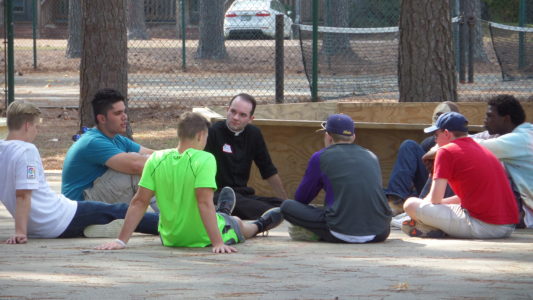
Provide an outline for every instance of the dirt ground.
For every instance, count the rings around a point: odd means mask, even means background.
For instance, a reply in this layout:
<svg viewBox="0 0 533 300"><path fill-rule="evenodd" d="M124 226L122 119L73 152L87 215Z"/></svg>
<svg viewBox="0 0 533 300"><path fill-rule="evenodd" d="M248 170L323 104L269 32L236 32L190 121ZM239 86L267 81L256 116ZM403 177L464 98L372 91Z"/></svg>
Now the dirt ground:
<svg viewBox="0 0 533 300"><path fill-rule="evenodd" d="M0 298L6 299L225 299L533 299L533 230L518 230L507 240L486 240L422 239L409 237L395 229L385 243L358 245L344 245L293 241L287 234L287 224L283 223L266 237L257 237L237 246L238 254L212 254L209 249L167 248L160 245L159 237L137 234L131 239L127 249L119 251L98 251L93 248L109 239L34 239L24 245L0 244ZM4 206L0 210L0 240L4 240L12 233L14 224ZM58 190L60 185L60 172L48 172L47 177L53 189Z"/></svg>

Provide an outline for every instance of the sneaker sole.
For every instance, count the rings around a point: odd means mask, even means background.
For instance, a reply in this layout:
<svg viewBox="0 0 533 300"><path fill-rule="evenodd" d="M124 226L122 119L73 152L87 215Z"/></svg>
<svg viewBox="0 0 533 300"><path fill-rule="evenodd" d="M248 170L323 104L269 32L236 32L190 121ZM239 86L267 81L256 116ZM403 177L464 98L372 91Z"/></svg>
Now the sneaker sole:
<svg viewBox="0 0 533 300"><path fill-rule="evenodd" d="M428 226L426 225L417 224L416 221L412 220L407 220L402 223L402 228L401 228L403 232L412 237L431 238L444 238L446 235L443 231L438 229L430 230L423 230L419 228L416 227L419 226Z"/></svg>
<svg viewBox="0 0 533 300"><path fill-rule="evenodd" d="M91 225L86 227L83 232L85 237L92 238L101 238L108 237L110 238L118 236L121 230L124 223L124 219L116 219L107 224L95 225Z"/></svg>
<svg viewBox="0 0 533 300"><path fill-rule="evenodd" d="M236 205L236 196L234 190L230 187L224 187L221 191L219 195L219 200L220 198L220 194L221 196L225 189L230 191L232 195L234 200L231 208L230 211L229 215L231 215L233 212ZM217 212L219 211L219 207L217 204L216 210Z"/></svg>
<svg viewBox="0 0 533 300"><path fill-rule="evenodd" d="M281 215L281 211L279 207L275 207L268 210L264 213L263 213L261 217L265 216L274 212L277 212L275 213L279 214L279 220L276 221L276 220L271 223L267 226L265 228L262 232L266 232L275 228L281 224L284 220L283 216Z"/></svg>

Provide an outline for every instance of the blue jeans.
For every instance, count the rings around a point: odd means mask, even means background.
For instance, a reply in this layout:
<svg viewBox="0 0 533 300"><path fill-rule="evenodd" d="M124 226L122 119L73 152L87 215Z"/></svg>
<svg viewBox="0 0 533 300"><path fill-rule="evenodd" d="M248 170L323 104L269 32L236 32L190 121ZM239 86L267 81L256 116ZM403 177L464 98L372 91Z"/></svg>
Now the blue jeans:
<svg viewBox="0 0 533 300"><path fill-rule="evenodd" d="M59 237L60 238L65 238L82 237L84 229L88 226L95 225L107 224L116 219L124 219L128 208L128 204L122 203L111 204L94 201L79 201L76 212L71 222ZM159 218L158 214L152 213L145 213L135 231L136 232L158 235L158 222Z"/></svg>
<svg viewBox="0 0 533 300"><path fill-rule="evenodd" d="M390 177L387 190L385 188L385 194L390 195L394 195L404 200L411 196L420 196L429 175L427 169L422 161L422 157L425 153L422 147L416 142L412 140L405 140L401 145L399 149L397 159L393 167Z"/></svg>

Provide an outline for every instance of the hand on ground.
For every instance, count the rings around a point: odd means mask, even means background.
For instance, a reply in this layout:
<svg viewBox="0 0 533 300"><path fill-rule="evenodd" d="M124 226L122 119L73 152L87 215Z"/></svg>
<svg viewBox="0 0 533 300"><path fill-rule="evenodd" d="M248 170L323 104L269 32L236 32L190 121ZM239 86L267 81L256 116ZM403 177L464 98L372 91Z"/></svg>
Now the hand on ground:
<svg viewBox="0 0 533 300"><path fill-rule="evenodd" d="M28 239L26 235L24 234L14 234L4 242L7 244L23 244L27 243Z"/></svg>
<svg viewBox="0 0 533 300"><path fill-rule="evenodd" d="M119 243L115 241L112 241L95 247L95 249L100 250L117 250L124 249L125 247Z"/></svg>
<svg viewBox="0 0 533 300"><path fill-rule="evenodd" d="M215 245L212 248L212 252L215 253L227 253L238 252L236 248L223 244L219 245Z"/></svg>

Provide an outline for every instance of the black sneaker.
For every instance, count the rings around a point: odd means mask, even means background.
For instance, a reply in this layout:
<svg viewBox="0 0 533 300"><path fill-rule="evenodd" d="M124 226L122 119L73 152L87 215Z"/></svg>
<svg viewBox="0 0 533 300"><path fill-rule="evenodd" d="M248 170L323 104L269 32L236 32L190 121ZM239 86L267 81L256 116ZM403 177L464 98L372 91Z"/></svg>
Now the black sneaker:
<svg viewBox="0 0 533 300"><path fill-rule="evenodd" d="M257 234L268 231L276 227L282 223L284 219L283 218L279 207L275 207L268 210L264 213L263 212L262 216L252 223L258 225L258 230Z"/></svg>
<svg viewBox="0 0 533 300"><path fill-rule="evenodd" d="M236 198L234 190L230 187L224 187L219 194L219 195L216 208L216 212L224 213L228 215L231 215L235 207L236 202Z"/></svg>

